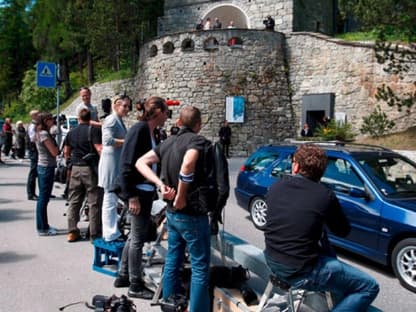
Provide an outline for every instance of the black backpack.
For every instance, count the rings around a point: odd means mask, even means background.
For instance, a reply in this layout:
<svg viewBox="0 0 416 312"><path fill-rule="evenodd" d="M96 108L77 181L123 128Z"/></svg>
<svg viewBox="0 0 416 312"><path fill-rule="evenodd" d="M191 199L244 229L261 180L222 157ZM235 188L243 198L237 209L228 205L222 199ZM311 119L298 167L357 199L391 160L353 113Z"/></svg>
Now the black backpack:
<svg viewBox="0 0 416 312"><path fill-rule="evenodd" d="M199 188L199 199L201 207L206 207L207 212L210 212L211 216L215 216L220 219L222 209L225 205L229 195L229 180L228 163L223 151L221 144L217 142L213 144L210 140L206 140L201 160L202 162L203 173L202 178L204 180Z"/></svg>

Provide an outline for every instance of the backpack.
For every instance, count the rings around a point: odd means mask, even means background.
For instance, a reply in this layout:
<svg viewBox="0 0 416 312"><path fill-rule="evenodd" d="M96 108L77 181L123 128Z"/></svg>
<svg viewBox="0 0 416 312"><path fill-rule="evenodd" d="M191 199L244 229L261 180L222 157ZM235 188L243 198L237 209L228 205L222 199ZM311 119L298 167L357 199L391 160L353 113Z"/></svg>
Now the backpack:
<svg viewBox="0 0 416 312"><path fill-rule="evenodd" d="M213 144L210 140L206 140L201 160L203 170L202 179L205 181L201 181L199 189L199 201L202 208L209 212L211 216L215 216L217 220L220 218L222 209L225 205L229 195L229 180L228 163L223 151L221 144L217 142Z"/></svg>

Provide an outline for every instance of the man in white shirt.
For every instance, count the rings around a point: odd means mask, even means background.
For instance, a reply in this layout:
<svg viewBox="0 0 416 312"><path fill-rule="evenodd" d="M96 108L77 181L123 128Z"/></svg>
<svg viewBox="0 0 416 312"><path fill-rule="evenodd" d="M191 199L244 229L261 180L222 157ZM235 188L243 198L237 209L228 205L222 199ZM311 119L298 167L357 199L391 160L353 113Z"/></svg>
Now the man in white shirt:
<svg viewBox="0 0 416 312"><path fill-rule="evenodd" d="M91 125L95 127L101 127L101 122L99 122L97 107L92 105L91 102L91 90L87 87L81 87L80 91L80 95L82 102L77 106L76 111L78 117L80 111L85 108L89 110L91 114L91 116L90 125Z"/></svg>

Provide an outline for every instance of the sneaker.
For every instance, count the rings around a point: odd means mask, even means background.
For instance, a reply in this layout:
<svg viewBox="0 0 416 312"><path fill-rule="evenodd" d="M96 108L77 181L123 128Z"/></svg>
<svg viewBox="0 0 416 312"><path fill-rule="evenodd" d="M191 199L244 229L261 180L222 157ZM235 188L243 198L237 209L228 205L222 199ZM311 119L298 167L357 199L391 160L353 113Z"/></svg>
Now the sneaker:
<svg viewBox="0 0 416 312"><path fill-rule="evenodd" d="M143 299L147 300L151 300L153 298L154 294L154 293L140 284L131 284L128 290L128 293L127 293L129 297Z"/></svg>
<svg viewBox="0 0 416 312"><path fill-rule="evenodd" d="M28 200L32 200L36 201L38 198L38 196L36 195L31 195L33 196L28 196Z"/></svg>
<svg viewBox="0 0 416 312"><path fill-rule="evenodd" d="M57 235L57 229L53 228L54 227L49 227L49 229L45 231L39 231L38 234L40 236L53 236Z"/></svg>
<svg viewBox="0 0 416 312"><path fill-rule="evenodd" d="M129 277L125 275L118 275L114 281L114 287L117 288L129 287L130 285Z"/></svg>
<svg viewBox="0 0 416 312"><path fill-rule="evenodd" d="M75 242L81 239L81 237L79 233L75 232L71 232L67 234L67 241L70 242Z"/></svg>

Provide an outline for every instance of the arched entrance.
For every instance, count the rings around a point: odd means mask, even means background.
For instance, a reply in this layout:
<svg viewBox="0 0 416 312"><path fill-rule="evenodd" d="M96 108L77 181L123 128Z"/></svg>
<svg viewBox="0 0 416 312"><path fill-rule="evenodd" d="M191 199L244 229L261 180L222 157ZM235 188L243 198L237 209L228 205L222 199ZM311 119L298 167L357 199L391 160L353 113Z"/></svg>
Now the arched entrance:
<svg viewBox="0 0 416 312"><path fill-rule="evenodd" d="M250 28L248 16L238 7L234 5L228 4L230 5L219 5L210 10L203 18L205 20L209 17L213 23L215 18L219 18L222 24L222 28L227 28L230 21L233 21L235 28Z"/></svg>

